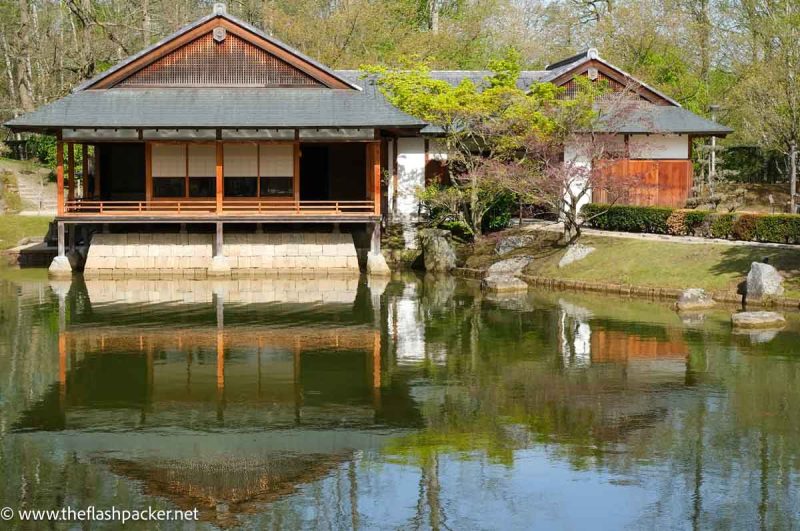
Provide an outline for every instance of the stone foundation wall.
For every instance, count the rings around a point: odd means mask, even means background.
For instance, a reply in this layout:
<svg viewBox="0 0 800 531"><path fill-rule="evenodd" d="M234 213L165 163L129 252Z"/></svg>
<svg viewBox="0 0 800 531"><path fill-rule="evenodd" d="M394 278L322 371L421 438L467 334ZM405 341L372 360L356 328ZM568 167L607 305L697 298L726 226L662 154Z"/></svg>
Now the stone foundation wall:
<svg viewBox="0 0 800 531"><path fill-rule="evenodd" d="M88 277L128 275L167 276L181 276L191 278L204 278L212 261L214 235L210 234L95 234L90 245L83 275ZM247 234L232 233L224 236L223 254L227 259L232 271L238 275L252 273L300 273L315 272L338 273L358 273L359 267L356 251L351 234L313 233Z"/></svg>

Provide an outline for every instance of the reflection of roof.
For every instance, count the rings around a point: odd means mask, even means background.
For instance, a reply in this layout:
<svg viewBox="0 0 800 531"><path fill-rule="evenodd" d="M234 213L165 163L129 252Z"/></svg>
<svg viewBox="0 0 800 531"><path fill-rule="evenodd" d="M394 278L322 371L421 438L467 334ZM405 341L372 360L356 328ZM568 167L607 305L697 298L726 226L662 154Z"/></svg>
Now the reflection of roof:
<svg viewBox="0 0 800 531"><path fill-rule="evenodd" d="M346 454L321 455L275 454L268 458L247 456L243 457L227 457L218 461L199 463L192 460L186 461L155 462L114 459L105 461L114 473L143 483L146 494L166 498L184 510L198 509L201 520L211 521L224 526L237 524L236 515L257 512L263 504L293 493L298 486L316 481L328 474L347 458ZM219 503L227 505L227 513L217 513Z"/></svg>

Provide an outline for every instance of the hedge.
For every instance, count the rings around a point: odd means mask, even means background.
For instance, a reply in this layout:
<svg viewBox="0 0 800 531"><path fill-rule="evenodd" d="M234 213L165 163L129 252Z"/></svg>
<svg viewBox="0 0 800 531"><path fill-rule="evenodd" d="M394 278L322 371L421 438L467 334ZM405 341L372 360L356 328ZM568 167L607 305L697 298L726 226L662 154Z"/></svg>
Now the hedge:
<svg viewBox="0 0 800 531"><path fill-rule="evenodd" d="M631 232L678 235L687 235L712 238L779 243L800 244L800 215L744 213L720 213L709 211L678 209L660 207L590 204L583 207L582 212L588 226L598 229Z"/></svg>

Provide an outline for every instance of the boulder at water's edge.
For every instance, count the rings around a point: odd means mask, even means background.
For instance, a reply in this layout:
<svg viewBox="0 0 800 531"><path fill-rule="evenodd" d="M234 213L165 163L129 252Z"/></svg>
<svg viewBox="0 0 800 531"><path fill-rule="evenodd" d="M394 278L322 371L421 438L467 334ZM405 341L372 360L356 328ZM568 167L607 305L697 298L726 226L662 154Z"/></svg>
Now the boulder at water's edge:
<svg viewBox="0 0 800 531"><path fill-rule="evenodd" d="M784 292L782 275L772 266L766 263L757 262L753 262L747 277L746 286L747 299L761 299L765 297L778 297L782 296Z"/></svg>
<svg viewBox="0 0 800 531"><path fill-rule="evenodd" d="M450 232L439 229L424 229L419 232L419 236L421 245L425 270L429 272L448 272L456 267L456 255L450 243Z"/></svg>

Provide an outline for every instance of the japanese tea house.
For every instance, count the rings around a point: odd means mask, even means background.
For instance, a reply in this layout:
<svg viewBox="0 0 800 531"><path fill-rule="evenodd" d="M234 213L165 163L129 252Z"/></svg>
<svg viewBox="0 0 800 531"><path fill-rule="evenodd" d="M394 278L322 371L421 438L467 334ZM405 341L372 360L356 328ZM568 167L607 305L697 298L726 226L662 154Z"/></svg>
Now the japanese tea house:
<svg viewBox="0 0 800 531"><path fill-rule="evenodd" d="M358 269L356 247L375 260L373 272L388 270L380 257L380 224L385 215L412 228L420 209L414 191L439 172L445 156L436 144L436 129L390 105L371 81L355 71L334 71L227 13L224 4L215 4L213 12L76 87L70 95L4 124L13 131L51 134L57 138L57 217L59 252L50 273L72 273L66 257L66 229L82 228L89 246L85 270L110 272L123 269L163 272L172 269L227 274L233 269ZM616 169L627 172L629 165L646 166L658 190L670 190L665 195L651 194L642 202L678 204L688 197L692 178L690 152L691 136L723 136L731 130L686 111L673 100L600 59L593 49L539 71L524 71L517 82L523 87L542 81L568 87L576 75L608 80L613 86L633 86L646 107L619 131L632 154ZM483 83L489 72L435 71L432 75L456 84L466 77ZM207 246L208 250L183 254L168 249L181 244ZM203 225L207 235L185 234L191 225ZM163 233L169 225L180 235L170 240ZM407 245L414 245L413 228L406 231ZM232 239L223 237L223 227L229 227Z"/></svg>

